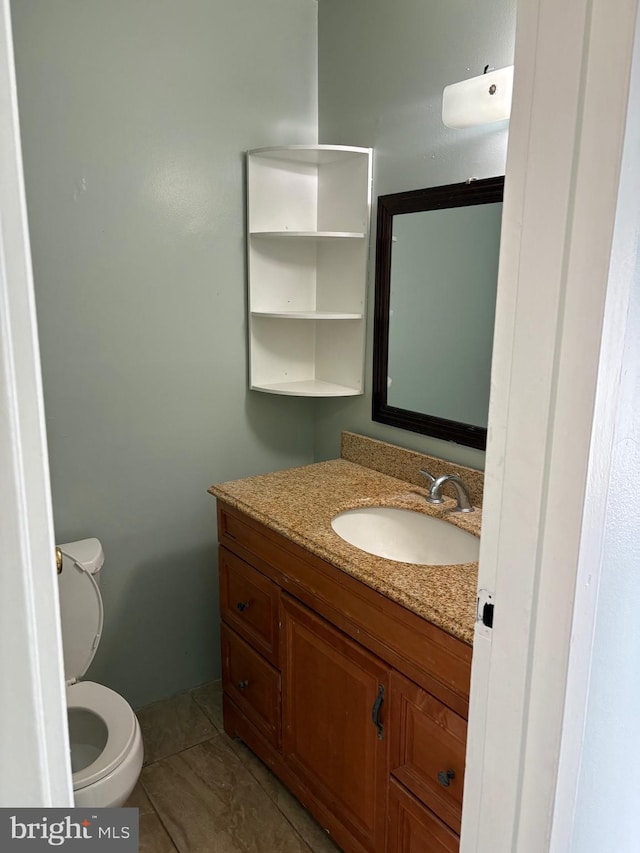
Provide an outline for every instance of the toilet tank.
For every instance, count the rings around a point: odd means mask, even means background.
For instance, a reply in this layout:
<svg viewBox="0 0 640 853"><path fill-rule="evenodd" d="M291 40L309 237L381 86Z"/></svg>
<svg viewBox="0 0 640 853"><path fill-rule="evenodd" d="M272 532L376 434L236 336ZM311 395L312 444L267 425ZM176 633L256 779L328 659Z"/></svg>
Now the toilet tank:
<svg viewBox="0 0 640 853"><path fill-rule="evenodd" d="M103 624L103 606L98 584L100 570L104 562L104 553L100 542L96 537L59 545L63 555L62 571L58 576L60 613L65 673L65 678L67 685L74 683L84 675L92 661L100 640Z"/></svg>
<svg viewBox="0 0 640 853"><path fill-rule="evenodd" d="M104 563L104 553L101 542L96 538L85 539L63 544L59 546L64 555L80 564L86 571L92 575L96 584L99 584L100 571Z"/></svg>

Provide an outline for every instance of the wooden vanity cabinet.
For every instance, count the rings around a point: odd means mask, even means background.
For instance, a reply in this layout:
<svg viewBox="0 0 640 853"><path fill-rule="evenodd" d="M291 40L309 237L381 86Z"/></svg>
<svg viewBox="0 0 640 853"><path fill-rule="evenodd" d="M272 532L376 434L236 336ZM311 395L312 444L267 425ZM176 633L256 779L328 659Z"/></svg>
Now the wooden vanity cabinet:
<svg viewBox="0 0 640 853"><path fill-rule="evenodd" d="M471 657L472 648L265 526L220 501L218 506L225 732L240 738L272 769L348 853L452 853L457 850L460 826Z"/></svg>

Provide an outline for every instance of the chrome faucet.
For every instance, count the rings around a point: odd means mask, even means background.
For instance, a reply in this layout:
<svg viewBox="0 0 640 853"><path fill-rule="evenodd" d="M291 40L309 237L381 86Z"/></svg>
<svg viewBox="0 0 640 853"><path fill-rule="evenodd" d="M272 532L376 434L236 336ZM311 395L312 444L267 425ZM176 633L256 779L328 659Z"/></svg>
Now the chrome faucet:
<svg viewBox="0 0 640 853"><path fill-rule="evenodd" d="M457 504L454 511L459 512L468 513L474 511L465 485L461 478L456 475L450 474L445 474L437 478L437 479L426 470L420 468L420 473L427 478L429 487L429 494L426 498L427 502L435 505L444 503L444 499L442 496L442 486L449 482L455 489L457 497Z"/></svg>

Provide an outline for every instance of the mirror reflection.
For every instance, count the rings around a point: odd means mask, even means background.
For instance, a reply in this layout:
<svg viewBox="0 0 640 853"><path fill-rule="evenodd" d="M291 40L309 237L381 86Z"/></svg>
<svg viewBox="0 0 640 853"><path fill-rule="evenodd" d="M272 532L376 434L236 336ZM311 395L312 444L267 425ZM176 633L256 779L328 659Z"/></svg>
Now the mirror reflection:
<svg viewBox="0 0 640 853"><path fill-rule="evenodd" d="M379 198L376 282L376 326L374 336L374 420L484 449L486 442L492 349L502 207L503 178L492 179L385 196Z"/></svg>

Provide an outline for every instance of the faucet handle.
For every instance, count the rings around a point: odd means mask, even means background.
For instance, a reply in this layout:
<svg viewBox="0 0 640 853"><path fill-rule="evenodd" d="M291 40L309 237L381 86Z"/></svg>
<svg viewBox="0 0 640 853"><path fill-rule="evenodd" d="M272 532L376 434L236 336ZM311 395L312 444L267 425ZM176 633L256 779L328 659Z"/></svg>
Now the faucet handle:
<svg viewBox="0 0 640 853"><path fill-rule="evenodd" d="M425 469L419 469L419 473L427 479L428 483L428 488L431 488L437 479L429 472Z"/></svg>

